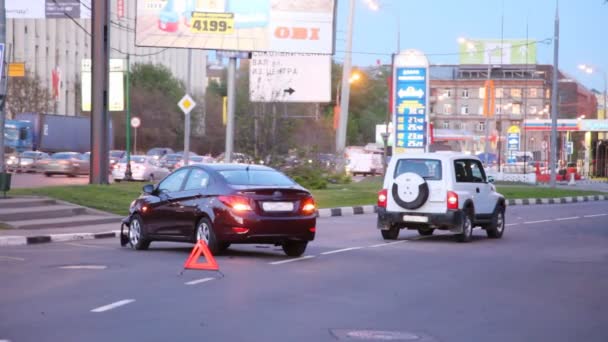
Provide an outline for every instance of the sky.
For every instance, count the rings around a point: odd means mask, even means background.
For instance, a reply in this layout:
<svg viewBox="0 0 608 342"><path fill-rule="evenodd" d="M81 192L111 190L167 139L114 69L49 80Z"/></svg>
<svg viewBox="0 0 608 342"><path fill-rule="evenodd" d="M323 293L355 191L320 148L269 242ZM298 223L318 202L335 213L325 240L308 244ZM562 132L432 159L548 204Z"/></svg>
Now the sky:
<svg viewBox="0 0 608 342"><path fill-rule="evenodd" d="M555 0L378 0L381 10L375 11L368 8L367 0L351 0L356 2L353 38L353 66L361 67L375 65L378 60L383 64L389 64L391 53L397 50L397 27L400 27L400 50L413 48L425 52L431 64L458 64L458 38L479 39L501 39L501 18L504 18L504 39L526 39L540 41L548 39L546 43L537 43L537 63L553 64L553 45L551 40L554 34ZM603 71L608 72L608 3L604 0L560 0L559 5L560 28L559 69L589 88L604 91ZM335 59L342 63L345 51L349 0L338 0ZM591 74L584 73L577 68L581 64L591 64L602 71Z"/></svg>

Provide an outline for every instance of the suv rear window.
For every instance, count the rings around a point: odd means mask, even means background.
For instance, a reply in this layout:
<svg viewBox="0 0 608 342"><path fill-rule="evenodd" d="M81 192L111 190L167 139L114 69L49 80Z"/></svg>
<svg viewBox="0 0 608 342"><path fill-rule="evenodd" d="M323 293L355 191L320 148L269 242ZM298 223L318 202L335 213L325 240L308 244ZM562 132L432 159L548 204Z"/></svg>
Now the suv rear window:
<svg viewBox="0 0 608 342"><path fill-rule="evenodd" d="M408 172L412 172L418 174L426 180L442 180L441 164L441 160L429 159L401 159L398 160L393 178L395 178L404 173Z"/></svg>

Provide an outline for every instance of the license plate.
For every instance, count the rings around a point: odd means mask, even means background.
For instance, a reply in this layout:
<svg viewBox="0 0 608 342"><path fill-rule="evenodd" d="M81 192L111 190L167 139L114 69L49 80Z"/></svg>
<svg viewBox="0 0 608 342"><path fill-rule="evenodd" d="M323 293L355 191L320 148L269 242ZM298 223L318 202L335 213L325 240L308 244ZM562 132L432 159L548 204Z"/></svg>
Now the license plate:
<svg viewBox="0 0 608 342"><path fill-rule="evenodd" d="M293 202L262 202L262 207L264 211L293 211L294 206Z"/></svg>
<svg viewBox="0 0 608 342"><path fill-rule="evenodd" d="M404 215L403 217L403 221L408 222L414 222L427 223L428 221L428 217L424 216L418 216L408 215Z"/></svg>

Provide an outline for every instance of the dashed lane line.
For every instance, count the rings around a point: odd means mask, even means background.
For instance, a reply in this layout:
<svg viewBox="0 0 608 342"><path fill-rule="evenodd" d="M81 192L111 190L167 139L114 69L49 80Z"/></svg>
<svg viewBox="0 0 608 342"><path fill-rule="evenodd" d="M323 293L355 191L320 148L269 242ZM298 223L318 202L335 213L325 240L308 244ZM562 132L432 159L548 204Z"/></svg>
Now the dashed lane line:
<svg viewBox="0 0 608 342"><path fill-rule="evenodd" d="M0 256L0 260L6 260L21 261L25 261L26 259L18 257L4 256ZM0 340L0 342L4 341L2 340Z"/></svg>
<svg viewBox="0 0 608 342"><path fill-rule="evenodd" d="M99 313L111 310L131 303L135 301L135 299L124 299L126 300L121 300L107 305L96 308L91 310L91 312L98 313Z"/></svg>
<svg viewBox="0 0 608 342"><path fill-rule="evenodd" d="M321 253L321 255L327 255L344 252L348 251L355 250L363 248L364 247L349 247L351 248L346 248L342 249L329 251Z"/></svg>
<svg viewBox="0 0 608 342"><path fill-rule="evenodd" d="M554 221L552 220L540 220L536 221L530 221L524 222L521 224L529 224L544 223Z"/></svg>
<svg viewBox="0 0 608 342"><path fill-rule="evenodd" d="M113 247L103 246L90 245L82 243L65 243L63 244L77 247L79 247L95 248L102 249L114 249Z"/></svg>
<svg viewBox="0 0 608 342"><path fill-rule="evenodd" d="M558 218L554 220L556 221L560 221L571 220L578 219L581 217L577 216L575 216L573 217Z"/></svg>
<svg viewBox="0 0 608 342"><path fill-rule="evenodd" d="M273 265L278 265L288 263L310 259L316 257L313 255L307 255L301 257L283 260L279 261L271 262L268 264Z"/></svg>
<svg viewBox="0 0 608 342"><path fill-rule="evenodd" d="M408 240L402 240L400 241L391 242L387 243L383 243L374 245L367 246L370 248L373 248L389 246L406 242Z"/></svg>
<svg viewBox="0 0 608 342"><path fill-rule="evenodd" d="M586 215L582 217L588 218L599 217L603 216L607 216L608 214L596 214L592 215Z"/></svg>
<svg viewBox="0 0 608 342"><path fill-rule="evenodd" d="M213 280L214 280L214 278L208 277L209 278L204 278L191 281L185 283L185 285L194 285L206 282Z"/></svg>

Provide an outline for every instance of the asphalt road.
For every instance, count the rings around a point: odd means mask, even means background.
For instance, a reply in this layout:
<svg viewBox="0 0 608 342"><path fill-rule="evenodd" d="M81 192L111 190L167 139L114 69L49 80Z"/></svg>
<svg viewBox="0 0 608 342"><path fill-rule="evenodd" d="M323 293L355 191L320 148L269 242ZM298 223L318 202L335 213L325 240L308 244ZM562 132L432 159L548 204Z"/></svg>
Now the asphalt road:
<svg viewBox="0 0 608 342"><path fill-rule="evenodd" d="M304 258L288 259L279 248L262 246L236 246L217 258L224 278L214 272L188 270L180 276L181 267L193 246L186 244L153 243L149 251L141 252L119 247L117 239L0 248L0 340L21 341L330 341L506 341L608 341L608 206L605 201L573 204L511 207L507 213L507 229L502 240L488 240L482 230L476 230L474 242L460 244L448 233L420 239L415 231L402 231L399 242L385 243L375 228L375 215L319 219L316 239L309 247ZM61 266L89 267L66 269Z"/></svg>

